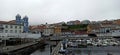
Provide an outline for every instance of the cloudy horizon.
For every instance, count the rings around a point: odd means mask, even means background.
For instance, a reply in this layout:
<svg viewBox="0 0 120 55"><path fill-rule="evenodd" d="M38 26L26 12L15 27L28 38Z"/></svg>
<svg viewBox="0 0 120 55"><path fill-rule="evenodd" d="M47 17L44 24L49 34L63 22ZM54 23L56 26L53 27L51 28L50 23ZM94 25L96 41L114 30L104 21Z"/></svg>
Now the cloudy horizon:
<svg viewBox="0 0 120 55"><path fill-rule="evenodd" d="M26 15L29 17L30 24L45 24L46 22L49 23L55 23L64 21L67 22L65 21L76 20L91 20L95 21L102 20L119 19L120 17L120 0L0 0L0 20L4 20L6 21L10 20L14 20L16 15L19 14L23 17Z"/></svg>

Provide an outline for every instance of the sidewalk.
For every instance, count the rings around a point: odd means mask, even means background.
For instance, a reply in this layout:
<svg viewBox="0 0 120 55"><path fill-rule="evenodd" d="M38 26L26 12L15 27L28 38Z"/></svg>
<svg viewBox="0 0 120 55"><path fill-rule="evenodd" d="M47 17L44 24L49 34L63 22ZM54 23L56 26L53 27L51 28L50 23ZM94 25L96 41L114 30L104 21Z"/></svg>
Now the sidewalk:
<svg viewBox="0 0 120 55"><path fill-rule="evenodd" d="M15 50L28 46L32 45L37 43L38 42L34 42L30 43L24 44L14 46L10 46L0 47L0 52L7 52Z"/></svg>

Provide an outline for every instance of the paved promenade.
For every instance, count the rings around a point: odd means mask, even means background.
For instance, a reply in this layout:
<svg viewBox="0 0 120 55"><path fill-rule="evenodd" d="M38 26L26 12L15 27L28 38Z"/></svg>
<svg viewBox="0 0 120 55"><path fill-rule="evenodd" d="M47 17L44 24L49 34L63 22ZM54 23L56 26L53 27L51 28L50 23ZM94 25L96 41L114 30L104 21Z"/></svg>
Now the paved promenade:
<svg viewBox="0 0 120 55"><path fill-rule="evenodd" d="M5 53L19 49L32 45L36 44L38 42L32 42L32 43L20 44L22 45L10 46L0 47L0 51L1 53Z"/></svg>
<svg viewBox="0 0 120 55"><path fill-rule="evenodd" d="M58 53L61 47L61 42L62 44L61 40L58 44L53 50L51 54L52 55L62 55Z"/></svg>

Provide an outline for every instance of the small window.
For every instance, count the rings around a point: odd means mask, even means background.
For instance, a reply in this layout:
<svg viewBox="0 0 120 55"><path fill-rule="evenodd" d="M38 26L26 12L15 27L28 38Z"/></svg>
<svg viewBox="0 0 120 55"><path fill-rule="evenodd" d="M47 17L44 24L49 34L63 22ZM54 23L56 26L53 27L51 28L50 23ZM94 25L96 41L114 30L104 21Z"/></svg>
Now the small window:
<svg viewBox="0 0 120 55"><path fill-rule="evenodd" d="M113 30L113 32L114 32L114 31Z"/></svg>
<svg viewBox="0 0 120 55"><path fill-rule="evenodd" d="M12 24L10 27L11 28L13 28Z"/></svg>
<svg viewBox="0 0 120 55"><path fill-rule="evenodd" d="M10 30L10 33L13 33L13 30Z"/></svg>
<svg viewBox="0 0 120 55"><path fill-rule="evenodd" d="M15 30L15 33L17 33L17 30Z"/></svg>
<svg viewBox="0 0 120 55"><path fill-rule="evenodd" d="M6 25L5 28L8 28L8 25Z"/></svg>
<svg viewBox="0 0 120 55"><path fill-rule="evenodd" d="M17 26L14 27L17 28Z"/></svg>
<svg viewBox="0 0 120 55"><path fill-rule="evenodd" d="M21 33L21 30L19 30L19 33Z"/></svg>
<svg viewBox="0 0 120 55"><path fill-rule="evenodd" d="M1 27L3 25L1 24L0 24Z"/></svg>
<svg viewBox="0 0 120 55"><path fill-rule="evenodd" d="M21 26L18 27L21 29Z"/></svg>
<svg viewBox="0 0 120 55"><path fill-rule="evenodd" d="M8 30L5 30L5 33L8 33Z"/></svg>

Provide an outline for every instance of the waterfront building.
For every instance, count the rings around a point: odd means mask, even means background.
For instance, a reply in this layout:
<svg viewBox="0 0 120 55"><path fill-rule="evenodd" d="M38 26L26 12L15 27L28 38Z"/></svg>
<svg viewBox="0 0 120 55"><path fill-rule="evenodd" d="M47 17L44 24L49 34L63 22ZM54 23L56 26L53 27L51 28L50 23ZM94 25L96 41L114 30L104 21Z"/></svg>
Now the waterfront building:
<svg viewBox="0 0 120 55"><path fill-rule="evenodd" d="M100 24L102 22L98 21L91 21L90 24Z"/></svg>
<svg viewBox="0 0 120 55"><path fill-rule="evenodd" d="M67 22L67 25L79 25L80 23L80 21L78 20L74 20L76 21L71 21Z"/></svg>
<svg viewBox="0 0 120 55"><path fill-rule="evenodd" d="M94 32L92 33L110 33L111 27L100 27L96 29L91 30Z"/></svg>
<svg viewBox="0 0 120 55"><path fill-rule="evenodd" d="M22 33L23 31L23 25L21 24L15 24L14 21L4 22L5 21L1 22L0 23L0 33ZM13 22L13 23L12 24L12 22Z"/></svg>
<svg viewBox="0 0 120 55"><path fill-rule="evenodd" d="M114 23L120 25L120 19L116 20L114 20Z"/></svg>
<svg viewBox="0 0 120 55"><path fill-rule="evenodd" d="M29 26L29 29L31 33L41 33L42 32L43 34L43 29L47 28L46 27L45 25L32 25L34 26Z"/></svg>
<svg viewBox="0 0 120 55"><path fill-rule="evenodd" d="M105 20L100 22L102 23L100 24L105 25L111 25L115 23L113 21Z"/></svg>
<svg viewBox="0 0 120 55"><path fill-rule="evenodd" d="M108 23L104 22L106 23L94 24L89 24L87 27L87 33L106 33L110 32L111 29L120 29L120 26L116 24Z"/></svg>
<svg viewBox="0 0 120 55"><path fill-rule="evenodd" d="M43 29L43 33L41 33L45 36L52 36L54 33L54 28L50 27L47 27Z"/></svg>
<svg viewBox="0 0 120 55"><path fill-rule="evenodd" d="M112 29L110 30L111 36L115 36L119 37L120 35L120 29Z"/></svg>
<svg viewBox="0 0 120 55"><path fill-rule="evenodd" d="M87 33L94 33L94 31L92 30L97 29L100 27L100 24L89 24L87 27Z"/></svg>
<svg viewBox="0 0 120 55"><path fill-rule="evenodd" d="M88 25L87 29L87 33L90 34L96 34L98 36L120 36L120 26L115 24L106 24L108 25L104 24L91 24L89 25Z"/></svg>
<svg viewBox="0 0 120 55"><path fill-rule="evenodd" d="M15 24L15 20L10 21L6 22L8 21L0 21L0 43L1 41L0 46L1 44L4 40L8 40L7 41L11 39L12 38L12 39L15 38L19 38L17 34L21 34L23 31L23 25L21 24ZM13 40L11 40L11 41L12 41Z"/></svg>
<svg viewBox="0 0 120 55"><path fill-rule="evenodd" d="M55 28L54 26L54 34L57 35L61 35L61 27L60 26L56 26Z"/></svg>
<svg viewBox="0 0 120 55"><path fill-rule="evenodd" d="M79 23L81 24L88 24L92 23L88 20L84 20Z"/></svg>
<svg viewBox="0 0 120 55"><path fill-rule="evenodd" d="M60 23L55 23L51 25L58 25L60 26L66 23L64 22L58 22Z"/></svg>
<svg viewBox="0 0 120 55"><path fill-rule="evenodd" d="M73 35L76 34L72 31L68 30L62 30L62 35Z"/></svg>

